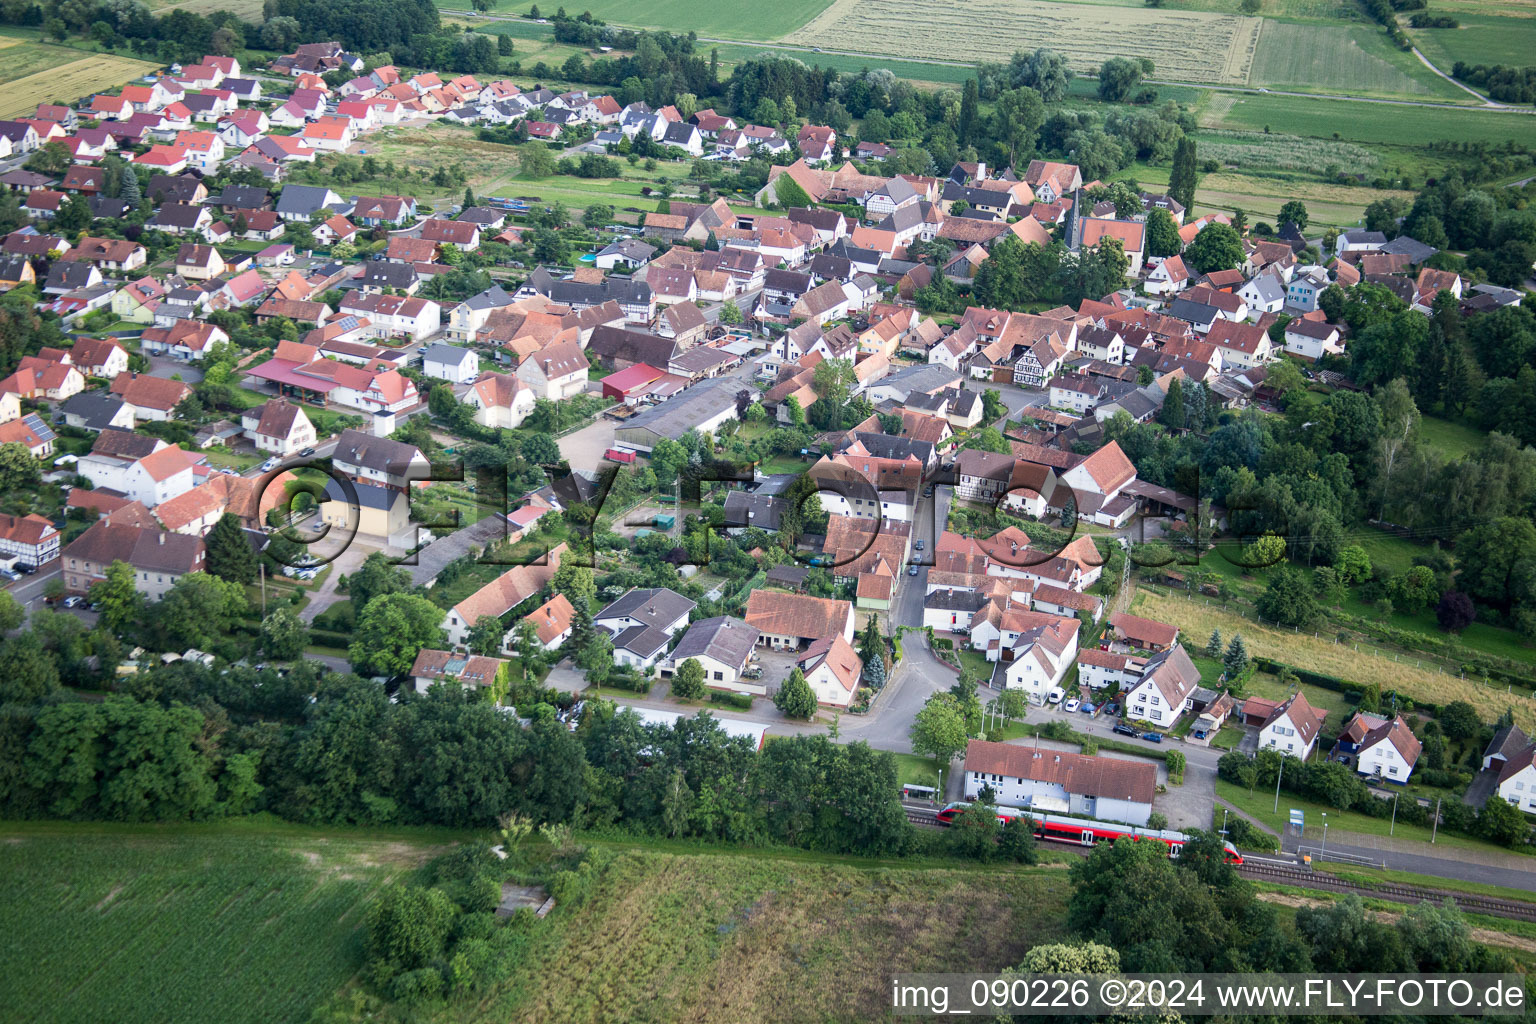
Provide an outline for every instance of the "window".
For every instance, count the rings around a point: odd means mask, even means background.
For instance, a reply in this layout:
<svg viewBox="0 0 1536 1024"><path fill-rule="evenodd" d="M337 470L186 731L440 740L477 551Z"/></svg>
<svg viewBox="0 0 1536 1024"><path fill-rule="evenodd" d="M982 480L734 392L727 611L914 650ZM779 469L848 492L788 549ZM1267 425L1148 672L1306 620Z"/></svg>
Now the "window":
<svg viewBox="0 0 1536 1024"><path fill-rule="evenodd" d="M1399 774L1399 768L1396 766L1391 766L1389 769L1389 775L1395 776Z"/></svg>

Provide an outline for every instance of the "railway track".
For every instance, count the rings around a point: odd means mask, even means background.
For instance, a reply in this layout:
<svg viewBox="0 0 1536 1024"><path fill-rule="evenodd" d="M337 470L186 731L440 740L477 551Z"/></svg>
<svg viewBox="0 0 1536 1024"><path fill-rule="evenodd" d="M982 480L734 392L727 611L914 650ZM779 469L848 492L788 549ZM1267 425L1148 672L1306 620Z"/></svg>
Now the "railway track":
<svg viewBox="0 0 1536 1024"><path fill-rule="evenodd" d="M916 825L924 827L939 828L937 812L909 807L904 807L908 821Z"/></svg>
<svg viewBox="0 0 1536 1024"><path fill-rule="evenodd" d="M1237 869L1240 874L1253 880L1340 893L1356 893L1374 898L1412 904L1427 900L1435 903L1450 897L1465 911L1518 920L1536 922L1536 903L1527 902L1393 883L1369 884L1350 881L1319 872L1254 862L1250 860Z"/></svg>

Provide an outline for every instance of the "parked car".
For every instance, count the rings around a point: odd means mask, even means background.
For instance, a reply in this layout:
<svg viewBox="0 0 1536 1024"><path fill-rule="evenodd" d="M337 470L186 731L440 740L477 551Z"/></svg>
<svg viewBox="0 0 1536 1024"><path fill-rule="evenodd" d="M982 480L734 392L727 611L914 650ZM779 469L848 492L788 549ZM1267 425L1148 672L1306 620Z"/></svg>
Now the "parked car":
<svg viewBox="0 0 1536 1024"><path fill-rule="evenodd" d="M76 596L70 596L65 599L63 603L65 608L75 608L79 606L83 603L83 598Z"/></svg>
<svg viewBox="0 0 1536 1024"><path fill-rule="evenodd" d="M1120 709L1117 702L1109 702L1104 708L1104 713L1112 717L1118 715Z"/></svg>
<svg viewBox="0 0 1536 1024"><path fill-rule="evenodd" d="M925 541L922 539L917 539L915 543L915 551L923 551L925 547Z"/></svg>
<svg viewBox="0 0 1536 1024"><path fill-rule="evenodd" d="M919 566L915 564L909 565L908 576L915 577L919 575Z"/></svg>
<svg viewBox="0 0 1536 1024"><path fill-rule="evenodd" d="M303 449L298 453L302 457L308 457L314 455L316 450L312 445Z"/></svg>
<svg viewBox="0 0 1536 1024"><path fill-rule="evenodd" d="M1080 700L1073 698L1067 700L1063 705L1065 712L1074 712L1078 710L1081 705Z"/></svg>
<svg viewBox="0 0 1536 1024"><path fill-rule="evenodd" d="M1079 710L1085 714L1092 715L1096 712L1096 707L1094 704L1085 702L1081 706Z"/></svg>
<svg viewBox="0 0 1536 1024"><path fill-rule="evenodd" d="M1163 741L1163 734L1155 732L1149 732L1142 734L1141 738L1149 742L1160 743Z"/></svg>
<svg viewBox="0 0 1536 1024"><path fill-rule="evenodd" d="M1134 737L1139 736L1138 732L1134 727L1122 722L1115 725L1112 731L1116 734Z"/></svg>
<svg viewBox="0 0 1536 1024"><path fill-rule="evenodd" d="M1064 697L1064 690L1059 687L1054 687L1049 692L1046 699L1050 704L1059 704Z"/></svg>

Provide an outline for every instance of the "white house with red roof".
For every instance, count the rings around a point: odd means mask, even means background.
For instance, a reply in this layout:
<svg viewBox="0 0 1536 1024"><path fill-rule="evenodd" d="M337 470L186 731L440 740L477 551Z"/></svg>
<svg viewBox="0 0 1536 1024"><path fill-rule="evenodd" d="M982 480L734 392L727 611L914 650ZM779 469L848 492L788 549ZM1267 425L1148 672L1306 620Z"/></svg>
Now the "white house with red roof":
<svg viewBox="0 0 1536 1024"><path fill-rule="evenodd" d="M1129 520L1137 508L1135 499L1123 493L1124 487L1137 479L1135 469L1116 441L1111 441L1076 465L1059 474L1059 480L1069 486L1077 507L1078 517L1102 525L1119 527ZM1053 496L1053 503L1064 501L1068 492L1059 486Z"/></svg>
<svg viewBox="0 0 1536 1024"><path fill-rule="evenodd" d="M441 325L441 307L435 302L415 297L364 293L354 290L344 296L338 308L341 313L364 317L371 322L366 336L382 338L404 336L418 341L438 331Z"/></svg>
<svg viewBox="0 0 1536 1024"><path fill-rule="evenodd" d="M1143 664L1141 678L1124 693L1125 718L1149 722L1161 728L1171 728L1192 705L1191 698L1200 681L1200 674L1181 645L1176 645L1155 655Z"/></svg>
<svg viewBox="0 0 1536 1024"><path fill-rule="evenodd" d="M0 513L0 556L17 558L24 565L35 567L58 556L62 536L51 521L35 513L22 516Z"/></svg>
<svg viewBox="0 0 1536 1024"><path fill-rule="evenodd" d="M1306 760L1313 752L1327 712L1313 707L1299 690L1271 713L1259 731L1259 749L1275 750L1282 754Z"/></svg>

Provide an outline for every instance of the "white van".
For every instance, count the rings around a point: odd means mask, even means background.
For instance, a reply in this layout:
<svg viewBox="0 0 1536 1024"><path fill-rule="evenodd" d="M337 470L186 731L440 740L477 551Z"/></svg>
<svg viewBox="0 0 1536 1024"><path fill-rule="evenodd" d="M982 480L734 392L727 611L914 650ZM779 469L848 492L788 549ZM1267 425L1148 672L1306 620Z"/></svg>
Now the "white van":
<svg viewBox="0 0 1536 1024"><path fill-rule="evenodd" d="M1054 687L1049 692L1047 696L1048 703L1055 705L1060 704L1064 696L1064 690L1059 687Z"/></svg>

